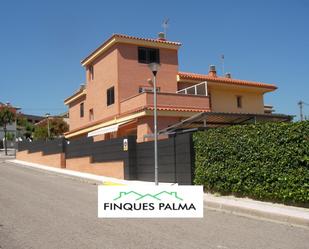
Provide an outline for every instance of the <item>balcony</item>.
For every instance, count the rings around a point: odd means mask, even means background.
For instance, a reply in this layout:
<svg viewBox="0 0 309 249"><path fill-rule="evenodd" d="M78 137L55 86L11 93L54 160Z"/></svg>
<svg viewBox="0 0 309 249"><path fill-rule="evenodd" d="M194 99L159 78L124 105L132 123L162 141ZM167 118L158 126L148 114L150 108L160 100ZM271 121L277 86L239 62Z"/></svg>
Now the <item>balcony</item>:
<svg viewBox="0 0 309 249"><path fill-rule="evenodd" d="M196 95L204 96L208 96L208 93L207 82L205 81L194 85L180 90L175 93L181 94Z"/></svg>
<svg viewBox="0 0 309 249"><path fill-rule="evenodd" d="M209 110L209 99L207 95L207 88L204 95L197 95L191 94L187 92L187 94L181 92L177 93L173 93L157 92L157 104L158 110L165 110L191 112L204 112ZM143 109L153 109L153 92L143 92L124 100L120 102L120 113L128 113L133 111L137 111Z"/></svg>

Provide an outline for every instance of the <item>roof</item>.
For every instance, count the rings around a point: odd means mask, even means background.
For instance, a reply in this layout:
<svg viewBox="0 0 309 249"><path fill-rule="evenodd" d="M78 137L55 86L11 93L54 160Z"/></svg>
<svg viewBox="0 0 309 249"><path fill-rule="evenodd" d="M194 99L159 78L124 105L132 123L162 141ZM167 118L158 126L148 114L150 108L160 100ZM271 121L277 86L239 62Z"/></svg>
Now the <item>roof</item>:
<svg viewBox="0 0 309 249"><path fill-rule="evenodd" d="M0 108L5 108L6 107L12 110L14 110L15 113L16 111L22 109L19 107L15 107L10 104L11 103L6 103L0 102Z"/></svg>
<svg viewBox="0 0 309 249"><path fill-rule="evenodd" d="M127 35L123 34L113 34L111 38L114 37L118 37L125 38L133 40L136 40L147 41L159 43L168 44L179 46L181 46L181 43L180 42L176 42L170 41L159 39L148 38L144 38L132 36Z"/></svg>
<svg viewBox="0 0 309 249"><path fill-rule="evenodd" d="M88 129L92 127L96 127L98 125L106 122L115 120L131 116L129 115L140 113L148 110L152 111L154 110L153 106L142 106L144 107L137 108L135 109L117 116L112 116L105 118L89 123L77 128L71 130L65 133L66 137L71 134L83 130ZM163 107L162 106L157 108L158 111L173 111L185 113L190 112L196 112L200 113L205 112L210 110L206 109L201 109L183 108ZM85 133L87 132L89 131L85 131Z"/></svg>
<svg viewBox="0 0 309 249"><path fill-rule="evenodd" d="M192 73L184 72L180 72L178 73L179 81L189 80L204 81L211 81L226 84L249 86L265 88L273 90L277 89L277 88L274 84L270 84L266 83L249 81L230 78L220 77L216 77L208 75Z"/></svg>
<svg viewBox="0 0 309 249"><path fill-rule="evenodd" d="M45 118L45 117L37 115L27 114L23 113L19 113L19 115L23 117L28 119L41 120Z"/></svg>
<svg viewBox="0 0 309 249"><path fill-rule="evenodd" d="M85 95L86 93L86 89L84 85L82 85L75 93L64 100L64 104L67 105L74 101L75 100Z"/></svg>
<svg viewBox="0 0 309 249"><path fill-rule="evenodd" d="M112 36L105 41L97 48L81 61L81 65L85 66L95 59L96 57L100 55L109 48L116 43L128 43L141 45L158 46L158 47L175 48L181 46L181 42L176 42L164 40L148 38L143 38L121 34L113 34Z"/></svg>
<svg viewBox="0 0 309 249"><path fill-rule="evenodd" d="M158 106L157 109L157 110L162 111L170 111L187 112L205 112L210 110L208 109L192 108L187 108L175 107L165 106L167 107L162 106ZM143 109L150 110L154 110L154 107L152 106L146 106L148 107L144 107Z"/></svg>
<svg viewBox="0 0 309 249"><path fill-rule="evenodd" d="M194 128L198 129L199 128L204 128L202 129L234 125L247 124L257 122L263 122L267 121L276 122L289 122L293 120L293 116L289 115L279 114L260 114L238 113L234 113L212 112L204 112L195 115L191 117L169 127L158 132L161 133L173 133L181 131L190 130Z"/></svg>

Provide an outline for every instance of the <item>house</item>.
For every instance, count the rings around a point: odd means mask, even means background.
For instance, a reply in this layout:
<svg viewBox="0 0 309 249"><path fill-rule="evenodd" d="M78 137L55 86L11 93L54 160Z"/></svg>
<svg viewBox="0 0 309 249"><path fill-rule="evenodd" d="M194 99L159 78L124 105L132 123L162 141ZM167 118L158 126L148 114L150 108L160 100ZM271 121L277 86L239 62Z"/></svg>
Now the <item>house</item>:
<svg viewBox="0 0 309 249"><path fill-rule="evenodd" d="M264 94L278 89L275 85L266 83L235 79L229 74L222 76L217 75L215 66L210 66L208 74L198 74L186 72L179 72L178 53L181 43L166 40L161 32L159 39L149 39L117 34L113 35L80 62L85 69L86 81L74 94L63 101L69 107L69 116L70 130L65 134L66 138L72 139L81 137L97 135L93 139L100 140L114 138L133 134L137 136L137 142L149 141L153 132L153 96L152 73L148 67L148 63L155 62L160 63L160 70L157 75L157 82L158 130L162 130L198 113L212 112L221 113L249 113L259 115L271 115L272 107L264 105Z"/></svg>
<svg viewBox="0 0 309 249"><path fill-rule="evenodd" d="M44 118L45 117L36 115L21 113L17 114L20 116L18 117L21 117L27 120L27 122L32 123L30 124L35 124L40 122L40 121L44 119Z"/></svg>
<svg viewBox="0 0 309 249"><path fill-rule="evenodd" d="M38 121L40 122L36 122L35 125L39 125L46 124L48 119L55 119L64 121L68 126L69 124L69 114L66 110L66 112L61 113L57 115L50 115L49 113L47 114Z"/></svg>

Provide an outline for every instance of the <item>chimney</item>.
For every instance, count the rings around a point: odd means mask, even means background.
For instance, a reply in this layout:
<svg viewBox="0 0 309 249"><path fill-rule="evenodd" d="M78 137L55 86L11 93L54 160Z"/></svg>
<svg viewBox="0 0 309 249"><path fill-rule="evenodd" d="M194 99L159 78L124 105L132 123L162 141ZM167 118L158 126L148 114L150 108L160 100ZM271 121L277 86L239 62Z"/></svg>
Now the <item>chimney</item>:
<svg viewBox="0 0 309 249"><path fill-rule="evenodd" d="M225 73L225 78L231 78L231 73Z"/></svg>
<svg viewBox="0 0 309 249"><path fill-rule="evenodd" d="M209 71L208 75L212 77L217 77L216 72L216 70L215 65L210 65L209 67Z"/></svg>
<svg viewBox="0 0 309 249"><path fill-rule="evenodd" d="M162 41L166 41L165 34L164 32L159 32L158 35L158 40Z"/></svg>

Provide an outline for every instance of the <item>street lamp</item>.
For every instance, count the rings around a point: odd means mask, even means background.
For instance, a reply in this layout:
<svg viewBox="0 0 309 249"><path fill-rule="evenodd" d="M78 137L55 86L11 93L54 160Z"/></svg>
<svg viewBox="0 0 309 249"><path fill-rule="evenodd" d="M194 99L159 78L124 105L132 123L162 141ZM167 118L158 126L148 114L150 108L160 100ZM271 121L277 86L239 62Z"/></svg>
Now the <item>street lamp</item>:
<svg viewBox="0 0 309 249"><path fill-rule="evenodd" d="M154 95L154 150L155 168L155 185L158 185L158 157L157 142L158 138L157 129L157 95L156 80L156 76L158 71L160 67L160 64L153 62L155 63L151 63L148 65L153 74L153 85L154 91L153 89Z"/></svg>
<svg viewBox="0 0 309 249"><path fill-rule="evenodd" d="M50 113L46 113L47 122L48 136L48 140L50 137L50 126L49 121Z"/></svg>

